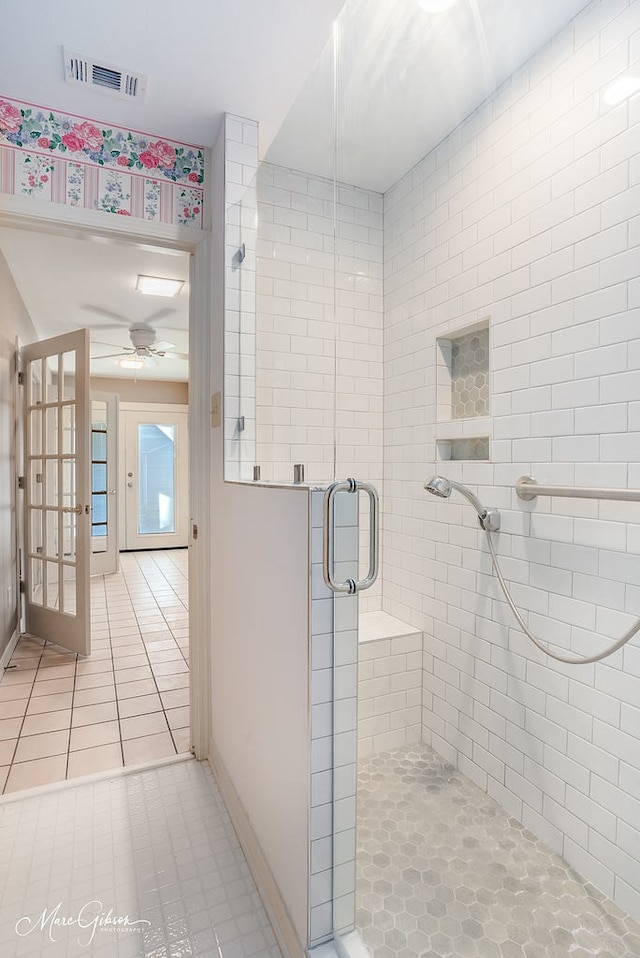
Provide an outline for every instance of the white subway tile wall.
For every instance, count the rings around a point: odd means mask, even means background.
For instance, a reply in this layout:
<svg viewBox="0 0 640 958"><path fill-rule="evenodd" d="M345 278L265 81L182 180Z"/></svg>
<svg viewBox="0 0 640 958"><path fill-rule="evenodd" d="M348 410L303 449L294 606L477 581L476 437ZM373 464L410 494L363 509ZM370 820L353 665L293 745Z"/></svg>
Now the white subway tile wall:
<svg viewBox="0 0 640 958"><path fill-rule="evenodd" d="M330 939L334 930L345 932L353 930L355 918L356 736L358 595L335 594L325 585L322 572L323 550L323 490L311 489L311 765L309 939L311 947ZM335 575L339 581L355 576L358 550L358 505L356 495L340 492L336 497L334 538L336 560Z"/></svg>
<svg viewBox="0 0 640 958"><path fill-rule="evenodd" d="M412 631L405 635L397 635L359 643L358 652L358 754L361 759L367 756L420 741L422 733L422 657L423 637L420 631Z"/></svg>
<svg viewBox="0 0 640 958"><path fill-rule="evenodd" d="M256 463L260 464L262 480L293 481L293 463L304 463L308 481L324 482L353 476L382 486L383 432L382 426L383 348L383 222L381 193L341 186L338 190L334 232L334 187L331 181L263 163L258 173L256 384ZM368 505L363 501L361 512L361 560L364 567L368 560ZM376 586L362 596L361 605L364 610L381 608L381 585ZM337 446L334 464L334 438Z"/></svg>
<svg viewBox="0 0 640 958"><path fill-rule="evenodd" d="M255 393L256 317L256 173L258 165L258 123L228 114L225 118L225 328L224 395L225 473L226 480L250 480L255 459Z"/></svg>
<svg viewBox="0 0 640 958"><path fill-rule="evenodd" d="M550 662L521 636L499 590L474 512L460 499L436 500L423 493L422 482L436 470L471 485L485 503L501 508L503 524L496 541L512 591L534 631L557 648L589 656L623 633L640 613L640 505L553 499L524 503L515 497L514 482L523 473L558 484L640 486L640 162L640 96L609 108L601 95L613 78L640 65L640 1L594 2L384 196L385 361L384 610L424 631L423 738L631 914L640 916L640 869L636 852L640 819L640 648L637 639L601 664L573 667ZM492 389L487 434L491 435L491 462L437 462L438 389L436 340L449 338L490 315Z"/></svg>

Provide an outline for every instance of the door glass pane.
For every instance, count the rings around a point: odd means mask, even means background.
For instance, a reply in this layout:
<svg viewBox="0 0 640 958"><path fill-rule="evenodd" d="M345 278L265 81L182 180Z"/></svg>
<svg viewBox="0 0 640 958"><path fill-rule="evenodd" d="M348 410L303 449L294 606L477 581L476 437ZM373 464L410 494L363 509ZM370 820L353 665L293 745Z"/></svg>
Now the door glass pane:
<svg viewBox="0 0 640 958"><path fill-rule="evenodd" d="M100 494L92 494L92 519L93 535L102 535L106 534L107 513L107 498L105 493ZM98 533L97 526L104 525L104 531Z"/></svg>
<svg viewBox="0 0 640 958"><path fill-rule="evenodd" d="M46 505L54 506L58 505L58 460L47 460L45 472L46 487Z"/></svg>
<svg viewBox="0 0 640 958"><path fill-rule="evenodd" d="M30 437L30 453L33 455L41 455L43 451L42 448L42 423L43 413L41 409L33 409L29 415Z"/></svg>
<svg viewBox="0 0 640 958"><path fill-rule="evenodd" d="M31 461L30 468L31 472L30 477L30 500L33 505L42 505L43 473L43 461L39 459L35 459Z"/></svg>
<svg viewBox="0 0 640 958"><path fill-rule="evenodd" d="M39 405L42 401L42 360L38 359L32 361L29 365L29 375L28 379L29 387L29 392L28 403L32 406Z"/></svg>
<svg viewBox="0 0 640 958"><path fill-rule="evenodd" d="M46 441L47 453L51 455L58 455L58 407L47 408L45 413L46 431Z"/></svg>
<svg viewBox="0 0 640 958"><path fill-rule="evenodd" d="M58 356L51 357L47 357L43 360L44 366L46 401L47 403L58 402Z"/></svg>
<svg viewBox="0 0 640 958"><path fill-rule="evenodd" d="M75 514L62 514L63 532L62 534L63 554L64 559L68 561L75 561L76 557L76 549L77 533L76 518Z"/></svg>
<svg viewBox="0 0 640 958"><path fill-rule="evenodd" d="M139 498L138 521L138 533L142 535L151 534L165 534L175 532L175 426L160 424L138 424L138 469L139 475L138 486Z"/></svg>
<svg viewBox="0 0 640 958"><path fill-rule="evenodd" d="M45 510L45 530L46 534L45 549L47 557L52 558L58 557L59 551L59 534L58 525L59 513L55 510Z"/></svg>
<svg viewBox="0 0 640 958"><path fill-rule="evenodd" d="M74 616L76 612L76 570L75 566L62 565L63 587L63 596L61 606L63 612Z"/></svg>
<svg viewBox="0 0 640 958"><path fill-rule="evenodd" d="M62 406L62 452L66 454L75 454L75 405Z"/></svg>
<svg viewBox="0 0 640 958"><path fill-rule="evenodd" d="M92 429L92 461L102 461L106 462L107 456L107 435L106 428L96 428L95 425Z"/></svg>
<svg viewBox="0 0 640 958"><path fill-rule="evenodd" d="M43 555L43 511L39 509L33 509L31 512L31 529L30 531L31 537L29 545L30 553L38 555Z"/></svg>
<svg viewBox="0 0 640 958"><path fill-rule="evenodd" d="M63 493L61 505L68 507L76 507L76 466L75 459L64 459L62 462L62 471Z"/></svg>
<svg viewBox="0 0 640 958"><path fill-rule="evenodd" d="M59 567L57 562L45 562L46 587L45 594L45 606L51 609L55 609L59 607Z"/></svg>
<svg viewBox="0 0 640 958"><path fill-rule="evenodd" d="M43 563L40 559L34 558L30 558L30 600L35 605L43 605Z"/></svg>
<svg viewBox="0 0 640 958"><path fill-rule="evenodd" d="M107 467L106 463L96 463L95 460L92 464L92 491L96 493L106 492L107 486Z"/></svg>
<svg viewBox="0 0 640 958"><path fill-rule="evenodd" d="M61 400L71 400L75 399L75 364L76 356L75 351L67 352L62 355L62 389Z"/></svg>

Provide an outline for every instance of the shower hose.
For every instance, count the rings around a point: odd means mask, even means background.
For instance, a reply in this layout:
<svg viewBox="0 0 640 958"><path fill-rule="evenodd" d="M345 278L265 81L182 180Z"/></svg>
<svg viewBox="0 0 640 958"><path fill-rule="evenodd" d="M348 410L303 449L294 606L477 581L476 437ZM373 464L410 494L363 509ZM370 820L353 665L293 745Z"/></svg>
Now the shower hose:
<svg viewBox="0 0 640 958"><path fill-rule="evenodd" d="M512 598L503 575L493 543L491 531L485 528L480 517L480 523L486 534L494 570L506 599L520 627L527 637L532 641L535 646L548 656L560 662L568 664L588 664L600 661L613 654L621 648L635 635L640 631L640 618L636 621L630 629L619 639L599 654L587 657L571 656L560 655L552 651L533 635L515 604Z"/></svg>

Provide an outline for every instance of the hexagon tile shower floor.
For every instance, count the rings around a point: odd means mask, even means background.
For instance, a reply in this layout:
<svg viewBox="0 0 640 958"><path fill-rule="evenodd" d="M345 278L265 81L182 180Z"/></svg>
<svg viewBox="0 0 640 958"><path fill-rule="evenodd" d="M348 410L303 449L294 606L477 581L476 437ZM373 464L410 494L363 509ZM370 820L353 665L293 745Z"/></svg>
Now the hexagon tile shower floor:
<svg viewBox="0 0 640 958"><path fill-rule="evenodd" d="M374 958L568 958L638 958L640 954L640 926L568 866L565 861L502 810L498 804L428 747L417 743L363 760L359 774L357 880L357 927Z"/></svg>

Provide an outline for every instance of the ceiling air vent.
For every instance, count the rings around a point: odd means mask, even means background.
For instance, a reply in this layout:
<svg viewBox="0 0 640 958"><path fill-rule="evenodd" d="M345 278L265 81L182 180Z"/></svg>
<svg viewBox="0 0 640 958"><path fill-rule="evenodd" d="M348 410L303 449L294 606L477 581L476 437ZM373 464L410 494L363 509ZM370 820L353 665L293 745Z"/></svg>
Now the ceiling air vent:
<svg viewBox="0 0 640 958"><path fill-rule="evenodd" d="M110 93L124 99L143 99L146 91L147 77L142 74L123 69L113 64L82 55L63 47L66 82L73 83L89 87L99 91Z"/></svg>

